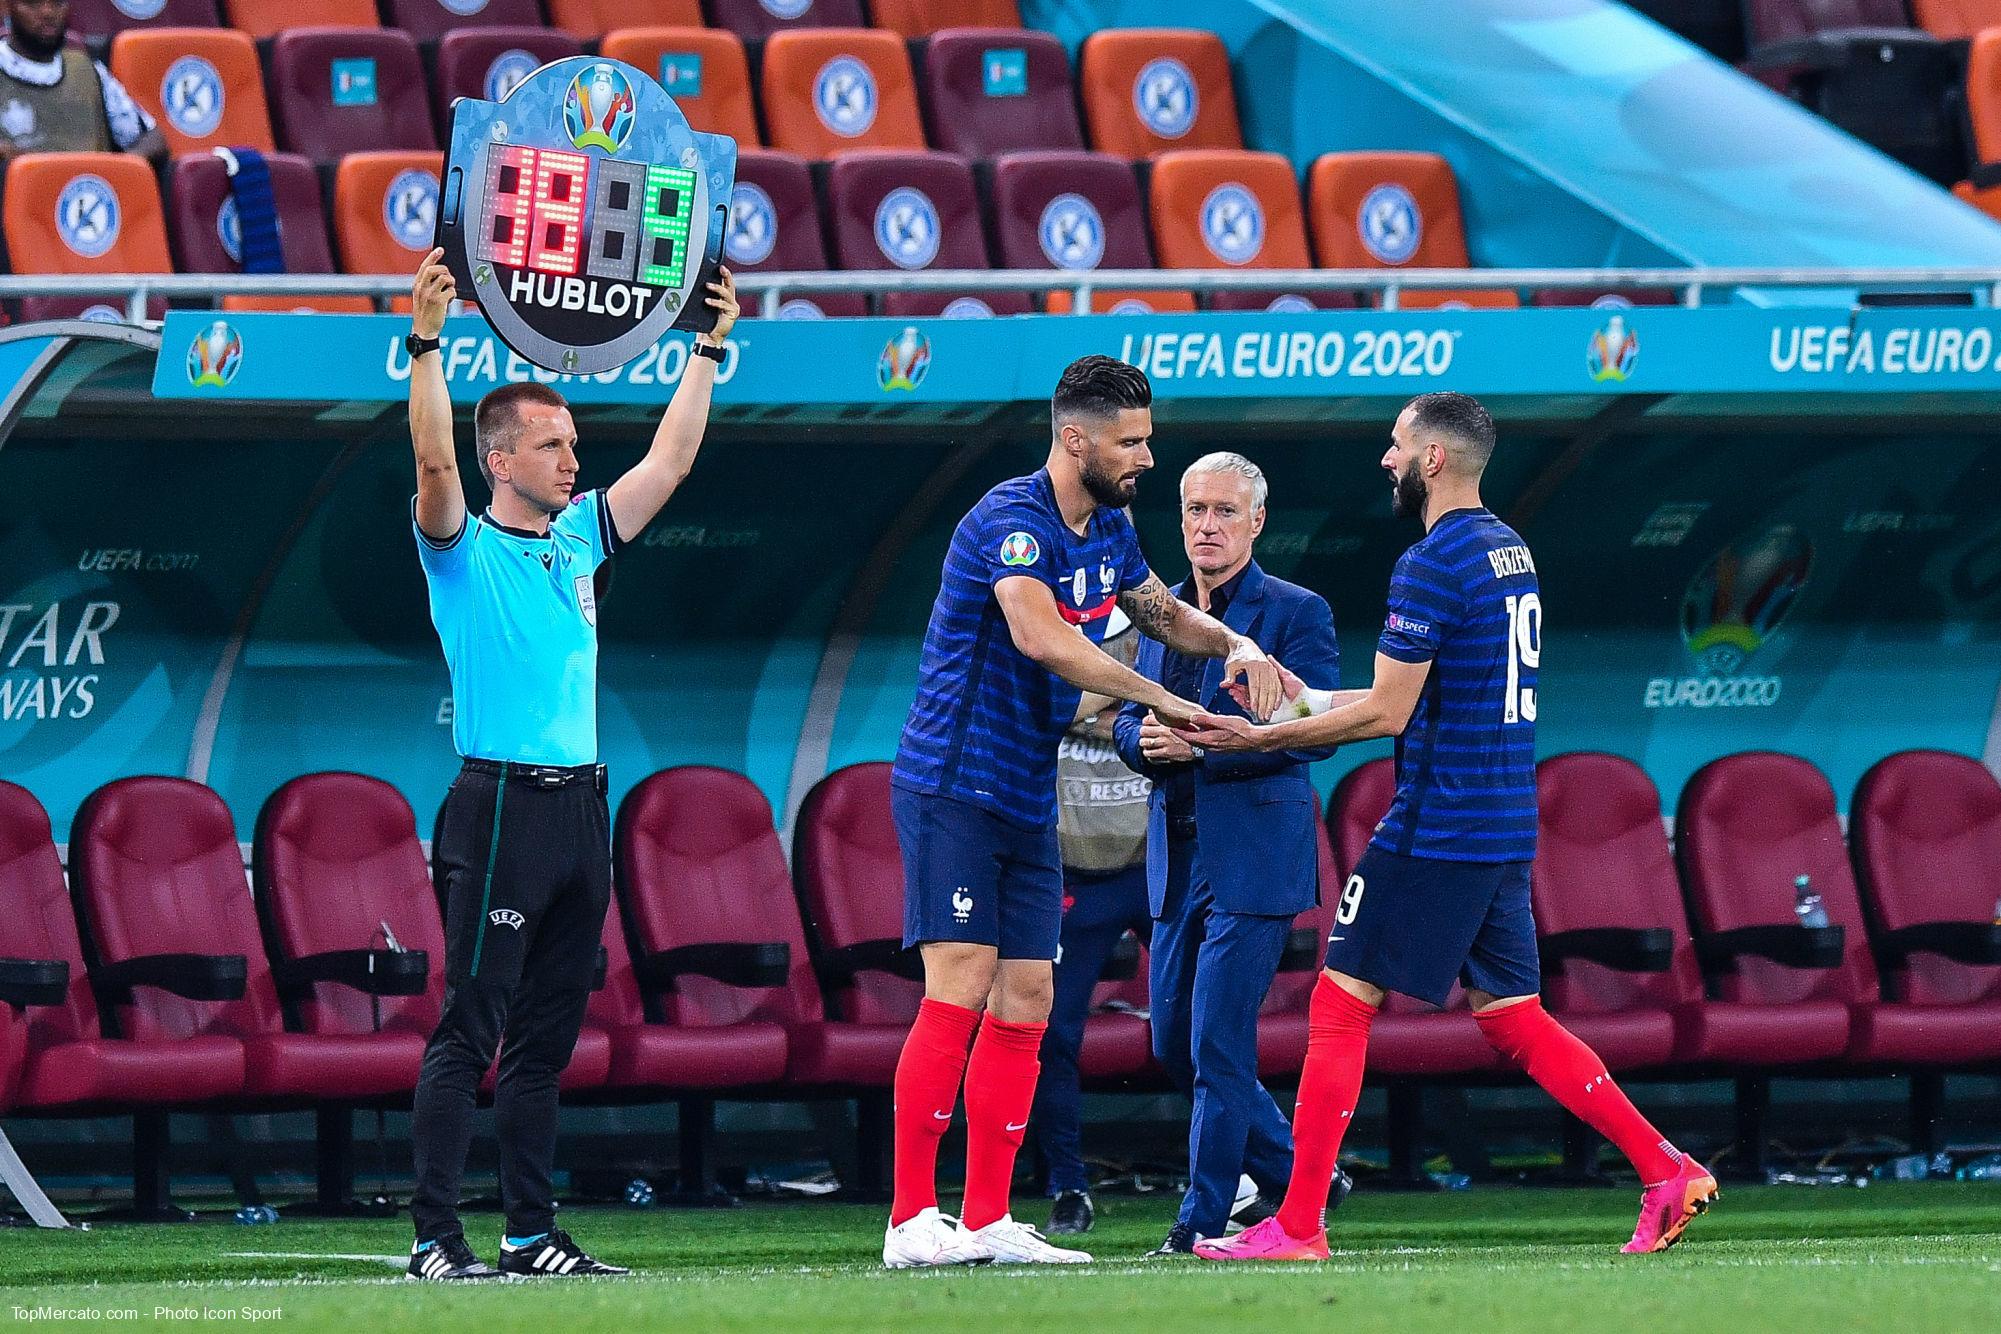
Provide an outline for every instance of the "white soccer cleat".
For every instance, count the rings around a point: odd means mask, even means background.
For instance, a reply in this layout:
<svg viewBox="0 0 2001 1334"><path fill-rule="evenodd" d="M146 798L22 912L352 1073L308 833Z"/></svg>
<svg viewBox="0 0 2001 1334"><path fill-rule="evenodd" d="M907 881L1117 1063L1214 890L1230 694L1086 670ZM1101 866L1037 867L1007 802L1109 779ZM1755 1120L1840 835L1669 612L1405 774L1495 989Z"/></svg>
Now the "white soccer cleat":
<svg viewBox="0 0 2001 1334"><path fill-rule="evenodd" d="M965 1229L961 1223L959 1235L974 1250L978 1260L1001 1264L1092 1264L1092 1256L1082 1251L1065 1249L1052 1244L1034 1227L1017 1221L1009 1214L977 1230Z"/></svg>
<svg viewBox="0 0 2001 1334"><path fill-rule="evenodd" d="M966 1233L957 1220L932 1205L904 1222L886 1228L883 1251L883 1263L886 1268L895 1269L963 1265L983 1262L988 1257L966 1241L972 1234Z"/></svg>

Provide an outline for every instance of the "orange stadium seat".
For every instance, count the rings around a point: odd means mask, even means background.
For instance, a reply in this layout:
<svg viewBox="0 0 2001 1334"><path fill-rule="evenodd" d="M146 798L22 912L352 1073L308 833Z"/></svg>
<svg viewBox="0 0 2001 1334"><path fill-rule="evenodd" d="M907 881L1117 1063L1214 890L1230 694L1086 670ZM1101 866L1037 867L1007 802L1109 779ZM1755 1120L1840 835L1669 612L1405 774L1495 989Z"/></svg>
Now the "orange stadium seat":
<svg viewBox="0 0 2001 1334"><path fill-rule="evenodd" d="M343 272L369 274L409 274L431 246L443 160L442 153L418 151L353 152L340 160L334 178L334 239Z"/></svg>
<svg viewBox="0 0 2001 1334"><path fill-rule="evenodd" d="M772 34L764 48L762 78L763 103L772 146L820 159L854 148L924 149L927 145L922 131L914 79L904 41L891 32L868 29L789 29Z"/></svg>
<svg viewBox="0 0 2001 1334"><path fill-rule="evenodd" d="M549 0L546 8L551 24L581 38L597 37L620 28L631 26L702 27L704 20L699 0Z"/></svg>
<svg viewBox="0 0 2001 1334"><path fill-rule="evenodd" d="M4 226L13 272L24 274L172 273L163 209L154 173L143 157L117 153L24 154L10 161L5 175ZM93 298L43 297L22 299L21 312L26 320L70 317L105 307L115 313L122 310L121 302Z"/></svg>
<svg viewBox="0 0 2001 1334"><path fill-rule="evenodd" d="M749 148L760 144L748 66L741 39L729 31L696 27L619 28L605 35L599 49L602 55L627 62L660 80L696 131L728 135Z"/></svg>
<svg viewBox="0 0 2001 1334"><path fill-rule="evenodd" d="M1971 149L1975 162L1983 165L2001 162L2001 27L1981 32L1974 37L1968 55L1965 82L1966 111L1971 131Z"/></svg>
<svg viewBox="0 0 2001 1334"><path fill-rule="evenodd" d="M1161 154L1153 163L1150 206L1153 231L1161 267L1190 269L1245 268L1305 269L1312 267L1297 184L1290 161L1280 154L1220 149L1190 149ZM1214 293L1210 305L1221 310L1328 308L1350 308L1355 304L1350 294L1334 292L1231 291Z"/></svg>
<svg viewBox="0 0 2001 1334"><path fill-rule="evenodd" d="M1970 39L1987 28L2001 27L2001 0L1911 0L1911 9L1918 26L1933 35L1945 39Z"/></svg>
<svg viewBox="0 0 2001 1334"><path fill-rule="evenodd" d="M876 26L893 31L908 39L919 39L948 28L1017 28L1022 27L1017 0L872 0L870 11Z"/></svg>
<svg viewBox="0 0 2001 1334"><path fill-rule="evenodd" d="M1978 189L1969 182L1961 182L1952 187L1953 194L1997 221L2001 221L2001 186Z"/></svg>
<svg viewBox="0 0 2001 1334"><path fill-rule="evenodd" d="M1470 268L1457 187L1450 164L1436 154L1411 152L1327 153L1315 161L1309 174L1308 205L1312 234L1321 267L1329 268ZM1515 308L1521 303L1514 292L1487 290L1405 291L1400 294L1400 306L1414 309L1458 305L1480 308Z"/></svg>
<svg viewBox="0 0 2001 1334"><path fill-rule="evenodd" d="M232 26L256 38L272 37L284 29L303 27L380 27L374 0L223 0L227 19Z"/></svg>
<svg viewBox="0 0 2001 1334"><path fill-rule="evenodd" d="M270 153L275 147L256 48L251 38L234 29L161 28L126 30L113 39L110 55L111 72L155 119L172 154L200 152L217 145L246 146Z"/></svg>
<svg viewBox="0 0 2001 1334"><path fill-rule="evenodd" d="M1115 29L1095 32L1081 44L1079 84L1093 149L1119 156L1141 158L1167 150L1197 148L1239 148L1243 147L1227 50L1215 33L1189 29Z"/></svg>

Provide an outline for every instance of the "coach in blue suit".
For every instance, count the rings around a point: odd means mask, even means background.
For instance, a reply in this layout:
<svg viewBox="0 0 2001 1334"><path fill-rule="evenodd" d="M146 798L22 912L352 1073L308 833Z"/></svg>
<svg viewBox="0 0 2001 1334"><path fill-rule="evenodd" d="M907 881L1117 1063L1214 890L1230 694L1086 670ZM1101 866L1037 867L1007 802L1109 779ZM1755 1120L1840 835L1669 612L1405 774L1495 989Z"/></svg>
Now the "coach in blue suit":
<svg viewBox="0 0 2001 1334"><path fill-rule="evenodd" d="M1195 1240L1224 1233L1241 1173L1248 1173L1266 1196L1282 1195L1290 1170L1293 1144L1287 1119L1257 1078L1257 1014L1276 973L1294 916L1318 902L1316 814L1307 766L1330 751L1206 755L1192 748L1138 705L1128 704L1115 722L1115 745L1127 765L1153 779L1147 852L1150 905L1154 919L1150 995L1154 1053L1193 1102L1189 1149L1191 1183L1174 1228L1156 1254L1190 1252ZM1266 518L1267 485L1259 467L1235 453L1213 453L1191 465L1181 482L1182 531L1193 573L1174 593L1256 642L1313 688L1339 688L1338 652L1330 607L1317 593L1265 574L1251 556ZM1221 690L1220 664L1184 657L1149 639L1139 646L1138 672L1212 708L1235 707Z"/></svg>

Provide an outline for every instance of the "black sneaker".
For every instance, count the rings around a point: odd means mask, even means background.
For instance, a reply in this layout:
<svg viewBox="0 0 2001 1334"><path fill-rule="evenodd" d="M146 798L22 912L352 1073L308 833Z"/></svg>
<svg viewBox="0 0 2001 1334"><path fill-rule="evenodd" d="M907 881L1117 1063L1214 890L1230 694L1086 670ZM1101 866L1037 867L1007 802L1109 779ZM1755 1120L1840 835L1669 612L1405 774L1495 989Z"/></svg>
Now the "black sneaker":
<svg viewBox="0 0 2001 1334"><path fill-rule="evenodd" d="M1343 1170L1337 1168L1330 1189L1327 1211L1330 1215L1339 1209L1354 1187L1353 1178Z"/></svg>
<svg viewBox="0 0 2001 1334"><path fill-rule="evenodd" d="M1089 1232L1094 1223L1095 1211L1092 1199L1087 1191L1067 1190L1058 1193L1053 1203L1048 1225L1044 1231L1049 1235L1077 1235Z"/></svg>
<svg viewBox="0 0 2001 1334"><path fill-rule="evenodd" d="M476 1256L460 1233L443 1238L415 1243L406 1275L407 1279L429 1281L465 1281L503 1278L502 1272L487 1265Z"/></svg>
<svg viewBox="0 0 2001 1334"><path fill-rule="evenodd" d="M1192 1228L1184 1224L1176 1223L1160 1246L1144 1255L1145 1259L1193 1255L1195 1242L1201 1239Z"/></svg>
<svg viewBox="0 0 2001 1334"><path fill-rule="evenodd" d="M505 1275L528 1277L555 1276L584 1277L622 1276L631 1273L629 1269L605 1264L592 1258L563 1230L554 1230L516 1246L503 1236L499 1259L500 1272Z"/></svg>

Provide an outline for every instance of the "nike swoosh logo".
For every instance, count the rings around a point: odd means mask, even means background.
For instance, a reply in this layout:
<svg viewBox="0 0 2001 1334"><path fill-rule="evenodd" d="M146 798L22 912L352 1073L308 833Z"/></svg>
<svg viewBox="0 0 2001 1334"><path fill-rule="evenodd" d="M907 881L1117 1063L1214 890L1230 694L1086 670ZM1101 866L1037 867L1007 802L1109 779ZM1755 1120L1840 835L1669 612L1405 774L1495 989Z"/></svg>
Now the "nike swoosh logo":
<svg viewBox="0 0 2001 1334"><path fill-rule="evenodd" d="M1026 1129L1027 1122L1021 1123L1010 1123L1005 1128L1007 1133L1011 1133L1017 1131Z"/></svg>
<svg viewBox="0 0 2001 1334"><path fill-rule="evenodd" d="M933 1118L943 1121L949 1121L951 1118L951 1114L949 1111L945 1112L934 1112L932 1114Z"/></svg>

